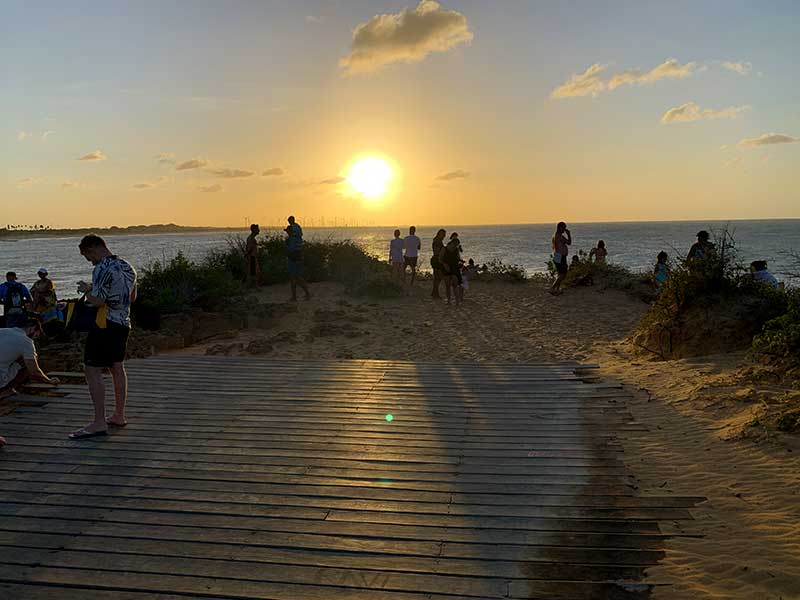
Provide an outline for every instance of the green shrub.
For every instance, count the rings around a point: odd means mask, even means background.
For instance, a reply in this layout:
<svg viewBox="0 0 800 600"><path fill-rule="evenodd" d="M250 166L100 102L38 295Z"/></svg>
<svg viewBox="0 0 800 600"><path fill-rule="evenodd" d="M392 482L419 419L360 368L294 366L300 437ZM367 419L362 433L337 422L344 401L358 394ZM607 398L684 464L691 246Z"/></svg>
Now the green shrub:
<svg viewBox="0 0 800 600"><path fill-rule="evenodd" d="M784 296L786 307L785 312L779 316L770 320L764 325L763 332L754 338L752 348L756 355L781 363L788 368L800 366L800 290L792 289L784 293L768 288L765 292Z"/></svg>
<svg viewBox="0 0 800 600"><path fill-rule="evenodd" d="M180 312L196 308L207 310L217 310L223 308L230 298L237 295L240 290L239 282L228 272L220 267L207 264L199 265L188 260L179 252L176 256L165 264L157 261L148 266L143 270L139 285L139 299L144 306L161 314Z"/></svg>
<svg viewBox="0 0 800 600"><path fill-rule="evenodd" d="M523 283L528 280L528 275L522 266L514 264L506 264L498 259L493 259L485 264L481 270L479 276L482 280L493 281L505 281L513 283Z"/></svg>

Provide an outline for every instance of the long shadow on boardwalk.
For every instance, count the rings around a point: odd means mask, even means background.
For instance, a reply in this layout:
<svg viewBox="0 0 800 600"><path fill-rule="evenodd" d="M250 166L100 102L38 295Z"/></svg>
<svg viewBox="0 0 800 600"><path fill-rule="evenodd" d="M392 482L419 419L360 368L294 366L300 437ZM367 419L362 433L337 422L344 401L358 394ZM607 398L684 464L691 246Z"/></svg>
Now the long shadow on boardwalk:
<svg viewBox="0 0 800 600"><path fill-rule="evenodd" d="M73 393L40 409L24 409L0 420L13 444L0 460L4 491L0 505L0 596L12 598L124 598L132 600L186 598L337 598L403 600L458 598L646 598L650 589L636 582L661 557L658 519L687 519L691 498L637 498L615 437L641 425L632 423L619 388L581 382L573 365L457 365L365 361L311 362L209 357L161 357L131 363L131 426L105 439L82 444L64 441L65 432L82 424L90 405L84 387L67 388Z"/></svg>

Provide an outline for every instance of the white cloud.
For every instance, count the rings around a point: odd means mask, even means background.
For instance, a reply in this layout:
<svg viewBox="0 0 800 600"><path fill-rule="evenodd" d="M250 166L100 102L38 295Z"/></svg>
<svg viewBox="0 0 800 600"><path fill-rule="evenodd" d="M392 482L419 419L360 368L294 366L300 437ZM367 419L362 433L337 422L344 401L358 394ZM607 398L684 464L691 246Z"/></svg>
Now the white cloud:
<svg viewBox="0 0 800 600"><path fill-rule="evenodd" d="M19 131L17 135L17 139L18 141L22 141L31 136L31 134L27 132L23 131Z"/></svg>
<svg viewBox="0 0 800 600"><path fill-rule="evenodd" d="M214 193L219 192L223 190L223 187L219 184L213 184L215 185L208 186L204 186L199 188L200 191L206 193Z"/></svg>
<svg viewBox="0 0 800 600"><path fill-rule="evenodd" d="M178 171L195 169L204 167L208 164L207 160L200 158L195 158L177 165L174 169Z"/></svg>
<svg viewBox="0 0 800 600"><path fill-rule="evenodd" d="M729 169L730 168L734 168L741 164L742 160L742 156L737 156L730 159L724 163L723 168Z"/></svg>
<svg viewBox="0 0 800 600"><path fill-rule="evenodd" d="M436 177L435 180L438 181L447 181L451 180L456 179L466 178L470 176L469 172L461 170L458 170L446 173L445 173Z"/></svg>
<svg viewBox="0 0 800 600"><path fill-rule="evenodd" d="M48 130L44 132L43 131L42 137L41 135L42 140L46 140L49 137L55 133L56 132L52 130Z"/></svg>
<svg viewBox="0 0 800 600"><path fill-rule="evenodd" d="M107 157L103 154L103 152L99 150L95 150L95 151L85 155L75 160L84 161L99 161L106 160Z"/></svg>
<svg viewBox="0 0 800 600"><path fill-rule="evenodd" d="M662 79L686 78L705 68L697 62L682 64L677 59L668 59L647 72L640 69L627 69L609 76L603 76L607 69L606 65L594 64L587 68L583 73L572 75L568 81L557 88L551 94L552 98L563 98L585 96L589 95L596 96L602 92L611 91L623 85L640 85L652 83Z"/></svg>
<svg viewBox="0 0 800 600"><path fill-rule="evenodd" d="M28 188L39 183L38 179L31 177L27 177L17 181L17 188L23 189Z"/></svg>
<svg viewBox="0 0 800 600"><path fill-rule="evenodd" d="M551 93L551 97L558 98L576 97L590 95L595 96L606 89L606 83L602 81L601 75L607 68L605 65L593 64L582 73L572 75L568 81L557 88Z"/></svg>
<svg viewBox="0 0 800 600"><path fill-rule="evenodd" d="M156 156L159 163L174 164L175 162L175 155L172 153L162 153Z"/></svg>
<svg viewBox="0 0 800 600"><path fill-rule="evenodd" d="M723 61L722 65L724 68L737 73L741 75L745 75L749 74L752 70L752 65L750 62L742 61L737 62L729 61Z"/></svg>
<svg viewBox="0 0 800 600"><path fill-rule="evenodd" d="M319 24L323 22L324 18L320 16L310 15L306 15L305 18L306 21L312 23Z"/></svg>
<svg viewBox="0 0 800 600"><path fill-rule="evenodd" d="M82 187L82 185L80 182L72 181L65 181L63 182L62 182L60 187L64 189L72 189Z"/></svg>
<svg viewBox="0 0 800 600"><path fill-rule="evenodd" d="M353 31L350 53L339 61L340 67L349 75L373 72L393 63L400 62L411 63L420 62L433 52L445 52L462 43L470 42L473 38L466 17L457 11L445 9L437 2L430 0L421 0L415 9L403 9L399 13L376 15L367 22L359 24Z"/></svg>
<svg viewBox="0 0 800 600"><path fill-rule="evenodd" d="M254 172L245 170L237 169L212 169L208 171L219 177L226 178L245 178L254 175Z"/></svg>
<svg viewBox="0 0 800 600"><path fill-rule="evenodd" d="M778 144L795 143L800 141L800 138L796 138L785 134L770 133L766 133L757 138L746 138L739 141L737 145L744 147L754 147Z"/></svg>
<svg viewBox="0 0 800 600"><path fill-rule="evenodd" d="M132 185L133 188L138 189L146 189L154 187L151 183L144 182L142 183L136 183Z"/></svg>
<svg viewBox="0 0 800 600"><path fill-rule="evenodd" d="M661 119L662 124L686 122L692 122L707 119L736 118L742 113L750 109L750 106L729 107L717 110L713 109L701 109L695 102L688 102L678 107L672 108L665 112Z"/></svg>
<svg viewBox="0 0 800 600"><path fill-rule="evenodd" d="M270 168L262 172L262 176L266 177L269 176L281 176L285 174L285 172L282 168L278 168L276 167L274 168Z"/></svg>

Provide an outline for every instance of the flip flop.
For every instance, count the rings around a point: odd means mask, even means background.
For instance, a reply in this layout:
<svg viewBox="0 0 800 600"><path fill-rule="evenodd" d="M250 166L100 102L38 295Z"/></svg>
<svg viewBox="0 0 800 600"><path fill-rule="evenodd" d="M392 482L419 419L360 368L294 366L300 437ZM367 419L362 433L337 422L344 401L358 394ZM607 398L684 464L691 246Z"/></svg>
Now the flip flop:
<svg viewBox="0 0 800 600"><path fill-rule="evenodd" d="M103 430L92 432L87 431L85 428L83 428L70 434L69 433L69 438L74 440L85 439L96 437L105 436L107 435L107 430Z"/></svg>
<svg viewBox="0 0 800 600"><path fill-rule="evenodd" d="M106 424L111 427L118 428L122 428L126 427L127 423L128 422L120 423L119 423L110 419L106 419Z"/></svg>

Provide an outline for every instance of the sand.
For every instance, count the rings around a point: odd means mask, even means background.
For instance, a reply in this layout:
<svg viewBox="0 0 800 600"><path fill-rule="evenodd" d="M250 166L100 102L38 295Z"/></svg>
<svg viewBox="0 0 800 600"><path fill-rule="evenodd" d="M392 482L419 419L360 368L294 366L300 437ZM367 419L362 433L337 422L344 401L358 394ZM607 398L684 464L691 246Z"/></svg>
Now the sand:
<svg viewBox="0 0 800 600"><path fill-rule="evenodd" d="M430 300L428 282L420 282L409 296L376 301L348 298L338 284L312 285L314 297L309 303L301 300L269 330L248 330L178 351L184 353L263 354L278 358L362 358L441 361L530 361L571 359L600 364L602 375L623 381L635 394L630 409L637 420L650 426L648 433L632 434L624 441L626 455L643 494L703 495L709 500L691 510L696 520L689 525L664 524L665 531L699 536L671 538L662 564L648 572L648 582L672 584L667 588L656 588L653 598L800 599L800 445L796 436L774 433L753 435L752 423L768 400L790 392L773 384L757 385L741 380L740 371L749 362L743 352L688 360L664 361L642 354L623 341L647 310L647 304L620 291L591 288L572 289L554 299L542 284L475 283L461 308ZM258 291L259 302L286 302L289 289L275 286Z"/></svg>

